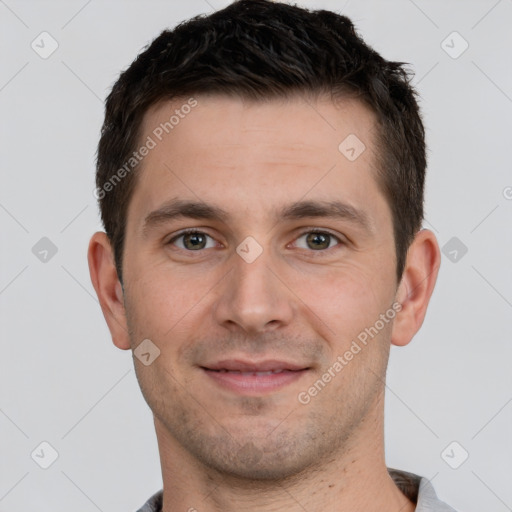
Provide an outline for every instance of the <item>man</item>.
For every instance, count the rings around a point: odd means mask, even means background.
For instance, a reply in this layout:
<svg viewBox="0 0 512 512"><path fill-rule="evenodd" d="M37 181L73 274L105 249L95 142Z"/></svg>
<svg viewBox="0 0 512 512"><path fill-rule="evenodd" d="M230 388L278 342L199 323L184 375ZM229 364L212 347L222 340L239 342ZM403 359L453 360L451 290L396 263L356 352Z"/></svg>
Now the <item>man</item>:
<svg viewBox="0 0 512 512"><path fill-rule="evenodd" d="M88 253L91 278L116 347L133 350L137 379L154 416L164 486L140 511L365 511L373 512L448 511L426 478L385 467L383 425L385 374L391 345L406 346L421 326L437 277L441 254L433 233L421 228L425 166L424 130L413 90L400 63L386 61L360 39L349 19L328 11L313 11L266 0L240 0L209 16L195 18L161 34L119 78L107 100L105 120L98 149L97 190L105 231L93 235Z"/></svg>

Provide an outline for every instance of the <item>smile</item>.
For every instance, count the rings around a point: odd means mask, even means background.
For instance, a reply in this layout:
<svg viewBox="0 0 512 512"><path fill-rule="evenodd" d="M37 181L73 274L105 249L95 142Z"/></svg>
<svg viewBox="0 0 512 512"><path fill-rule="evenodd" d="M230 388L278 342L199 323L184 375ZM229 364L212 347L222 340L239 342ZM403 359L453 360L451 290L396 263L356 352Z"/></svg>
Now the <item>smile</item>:
<svg viewBox="0 0 512 512"><path fill-rule="evenodd" d="M259 395L272 392L279 390L303 377L310 369L309 367L301 367L300 365L277 361L264 361L260 363L256 363L237 360L226 360L211 365L200 367L211 381L222 388L238 394L253 395Z"/></svg>
<svg viewBox="0 0 512 512"><path fill-rule="evenodd" d="M269 375L277 373L281 373L285 371L290 371L292 370L287 370L281 369L266 371L249 371L231 370L221 369L219 370L213 370L211 371L215 371L223 373L232 373L244 375L252 375L256 376L263 375Z"/></svg>

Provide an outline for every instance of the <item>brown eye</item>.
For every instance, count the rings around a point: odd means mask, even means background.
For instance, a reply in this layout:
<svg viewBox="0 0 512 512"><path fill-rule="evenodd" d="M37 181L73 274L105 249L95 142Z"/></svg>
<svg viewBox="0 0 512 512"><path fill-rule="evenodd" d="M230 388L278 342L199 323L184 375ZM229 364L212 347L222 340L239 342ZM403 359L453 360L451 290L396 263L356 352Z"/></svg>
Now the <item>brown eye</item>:
<svg viewBox="0 0 512 512"><path fill-rule="evenodd" d="M207 246L209 237L211 240L211 237L205 233L198 231L191 231L189 232L184 232L170 240L168 244L175 244L180 248L184 250L191 251L198 251L207 248L213 247L215 243L211 243L210 246ZM181 244L176 241L182 240Z"/></svg>
<svg viewBox="0 0 512 512"><path fill-rule="evenodd" d="M183 236L183 241L186 248L191 250L200 249L204 248L206 242L206 238L203 234L199 233L190 233L192 234L187 234Z"/></svg>
<svg viewBox="0 0 512 512"><path fill-rule="evenodd" d="M297 245L301 248L310 249L314 251L320 251L332 248L332 247L341 243L340 239L332 234L327 232L319 231L312 231L302 234L297 240L305 239L305 244L301 245Z"/></svg>
<svg viewBox="0 0 512 512"><path fill-rule="evenodd" d="M328 248L330 244L330 235L326 234L318 233L311 233L307 235L306 240L308 245L315 250Z"/></svg>

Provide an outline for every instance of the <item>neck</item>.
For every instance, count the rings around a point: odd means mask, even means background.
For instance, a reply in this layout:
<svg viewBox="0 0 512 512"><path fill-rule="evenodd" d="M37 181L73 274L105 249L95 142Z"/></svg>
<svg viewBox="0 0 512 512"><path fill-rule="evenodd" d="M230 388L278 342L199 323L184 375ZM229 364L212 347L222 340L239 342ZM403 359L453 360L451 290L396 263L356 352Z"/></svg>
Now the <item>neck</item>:
<svg viewBox="0 0 512 512"><path fill-rule="evenodd" d="M158 440L163 480L163 512L187 511L192 512L247 512L257 510L261 512L273 512L285 510L289 512L352 511L364 509L368 512L414 512L415 506L396 486L388 473L384 457L383 428L383 396L379 402L355 430L355 434L339 449L331 453L314 467L308 467L299 473L279 481L250 480L219 472L202 464L172 437L159 420L155 417L155 426Z"/></svg>

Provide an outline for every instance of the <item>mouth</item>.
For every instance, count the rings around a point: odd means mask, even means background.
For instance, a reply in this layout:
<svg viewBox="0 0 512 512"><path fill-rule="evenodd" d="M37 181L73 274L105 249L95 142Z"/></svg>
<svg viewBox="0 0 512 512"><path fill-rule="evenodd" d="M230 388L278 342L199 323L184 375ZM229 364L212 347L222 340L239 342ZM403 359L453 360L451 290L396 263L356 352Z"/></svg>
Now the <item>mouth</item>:
<svg viewBox="0 0 512 512"><path fill-rule="evenodd" d="M200 367L212 381L223 388L239 394L259 395L279 390L303 377L312 368L296 364L282 361L270 360L264 361L257 363L248 361L236 360L225 360L217 363Z"/></svg>

